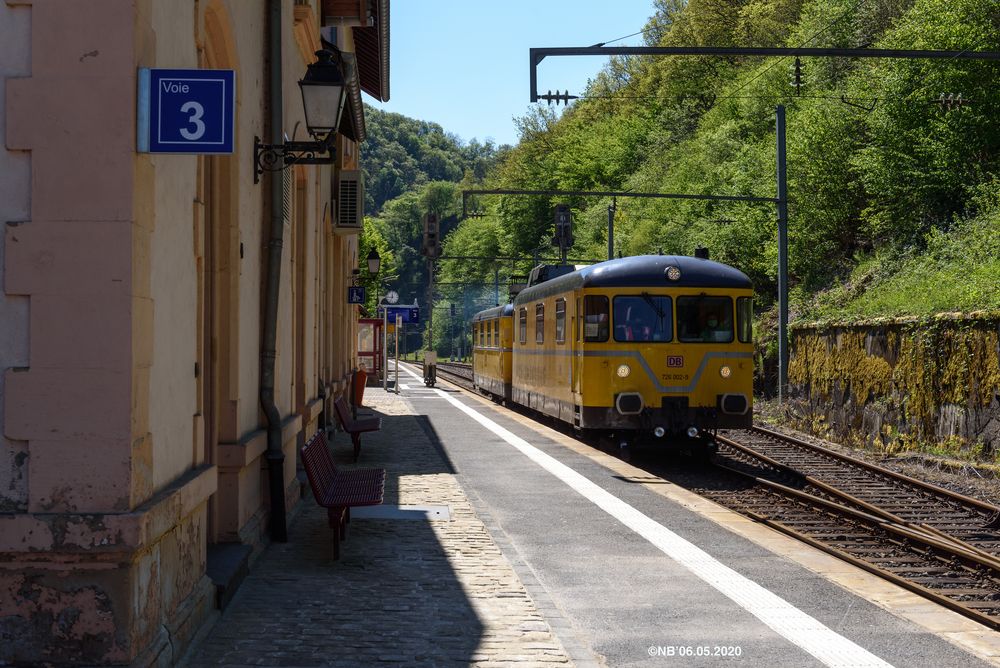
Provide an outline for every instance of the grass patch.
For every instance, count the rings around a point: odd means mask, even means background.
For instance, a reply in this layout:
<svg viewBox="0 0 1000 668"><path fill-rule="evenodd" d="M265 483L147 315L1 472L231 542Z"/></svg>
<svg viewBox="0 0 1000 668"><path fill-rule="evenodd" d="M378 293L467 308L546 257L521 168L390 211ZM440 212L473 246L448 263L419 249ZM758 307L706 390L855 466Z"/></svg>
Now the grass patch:
<svg viewBox="0 0 1000 668"><path fill-rule="evenodd" d="M802 308L801 317L807 320L848 320L898 316L925 316L943 312L989 310L1000 310L1000 214L994 213L957 221L948 231L935 229L925 236L925 243L920 249L884 250L871 257L861 259L848 279L842 284L807 299Z"/></svg>

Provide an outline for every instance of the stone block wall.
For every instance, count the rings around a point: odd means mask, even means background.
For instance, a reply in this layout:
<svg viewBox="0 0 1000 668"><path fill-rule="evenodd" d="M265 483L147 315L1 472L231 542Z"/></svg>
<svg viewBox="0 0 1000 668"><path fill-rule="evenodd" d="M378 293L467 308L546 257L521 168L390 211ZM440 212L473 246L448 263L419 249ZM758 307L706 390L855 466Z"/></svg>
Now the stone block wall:
<svg viewBox="0 0 1000 668"><path fill-rule="evenodd" d="M808 430L852 443L893 450L928 445L955 455L972 453L989 458L1000 456L1000 312L977 312L969 314L942 314L929 318L911 318L852 323L795 325L791 329L791 358L789 366L789 398L793 414Z"/></svg>

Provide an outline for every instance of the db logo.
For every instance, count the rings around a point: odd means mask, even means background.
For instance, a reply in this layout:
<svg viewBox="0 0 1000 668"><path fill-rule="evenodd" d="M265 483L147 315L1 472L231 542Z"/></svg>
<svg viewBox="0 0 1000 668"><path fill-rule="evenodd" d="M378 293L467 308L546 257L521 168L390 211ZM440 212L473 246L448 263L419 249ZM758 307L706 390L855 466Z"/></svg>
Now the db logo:
<svg viewBox="0 0 1000 668"><path fill-rule="evenodd" d="M666 362L668 367L675 368L684 366L684 360L682 356L668 356Z"/></svg>

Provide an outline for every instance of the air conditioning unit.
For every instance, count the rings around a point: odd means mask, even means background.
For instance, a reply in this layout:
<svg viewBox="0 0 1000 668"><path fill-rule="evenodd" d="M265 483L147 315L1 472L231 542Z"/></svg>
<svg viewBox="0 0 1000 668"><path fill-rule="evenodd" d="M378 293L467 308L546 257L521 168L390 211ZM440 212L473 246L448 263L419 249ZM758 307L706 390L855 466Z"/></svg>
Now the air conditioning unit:
<svg viewBox="0 0 1000 668"><path fill-rule="evenodd" d="M364 195L362 174L361 170L344 170L339 173L339 182L337 190L337 204L336 209L337 213L334 223L334 231L343 234L359 232L363 228L364 204Z"/></svg>

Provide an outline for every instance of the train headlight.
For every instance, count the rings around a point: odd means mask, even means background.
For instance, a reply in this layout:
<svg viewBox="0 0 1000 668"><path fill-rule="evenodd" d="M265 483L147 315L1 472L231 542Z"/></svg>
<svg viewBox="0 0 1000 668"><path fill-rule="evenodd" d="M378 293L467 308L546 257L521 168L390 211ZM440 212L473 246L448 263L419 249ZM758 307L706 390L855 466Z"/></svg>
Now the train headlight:
<svg viewBox="0 0 1000 668"><path fill-rule="evenodd" d="M626 378L631 374L631 367L627 364L622 364L618 366L616 372L618 377L622 378Z"/></svg>
<svg viewBox="0 0 1000 668"><path fill-rule="evenodd" d="M668 280L672 281L676 281L680 280L681 276L681 271L679 267L671 265L665 269L665 275Z"/></svg>
<svg viewBox="0 0 1000 668"><path fill-rule="evenodd" d="M727 365L723 365L720 369L719 373L722 378L729 378L732 372L731 368Z"/></svg>

